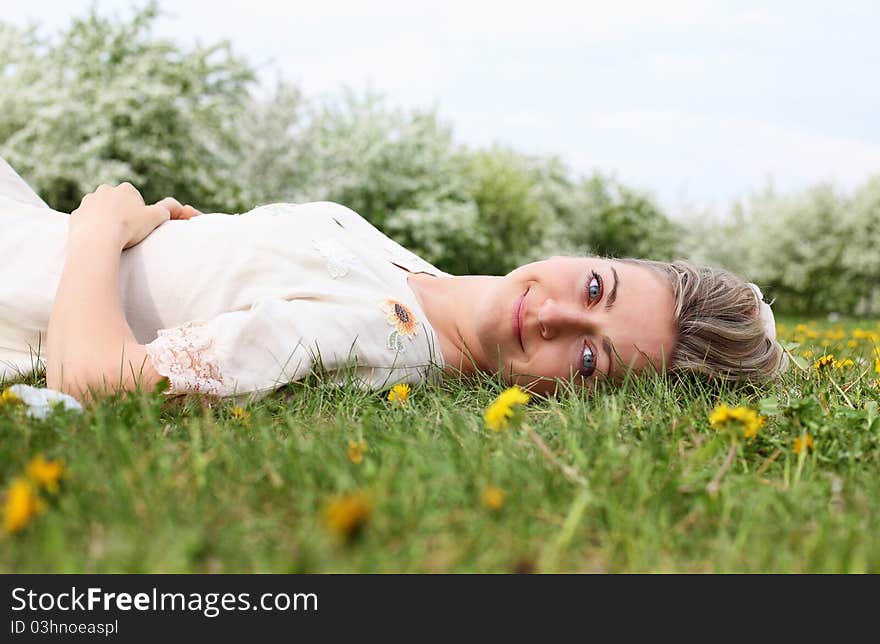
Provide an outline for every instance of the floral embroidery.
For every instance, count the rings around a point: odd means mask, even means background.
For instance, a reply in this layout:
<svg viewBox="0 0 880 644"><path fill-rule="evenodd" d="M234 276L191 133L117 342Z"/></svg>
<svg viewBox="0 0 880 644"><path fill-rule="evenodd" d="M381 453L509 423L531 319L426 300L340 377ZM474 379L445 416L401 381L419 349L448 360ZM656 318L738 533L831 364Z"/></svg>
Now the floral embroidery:
<svg viewBox="0 0 880 644"><path fill-rule="evenodd" d="M313 247L322 255L326 262L328 271L333 279L345 276L357 262L357 258L340 242L330 237L313 238L312 243Z"/></svg>
<svg viewBox="0 0 880 644"><path fill-rule="evenodd" d="M171 386L168 393L192 392L212 394L217 396L230 395L233 389L222 374L214 352L213 340L206 332L204 321L193 321L171 329L162 329L158 331L158 337L146 345L147 352L150 356L158 373L168 378Z"/></svg>
<svg viewBox="0 0 880 644"><path fill-rule="evenodd" d="M405 346L403 342L404 335L411 340L416 334L418 329L418 321L410 308L397 300L391 299L385 299L381 305L382 311L385 313L387 322L394 327L387 337L386 347L391 350L395 350L401 352L405 351Z"/></svg>

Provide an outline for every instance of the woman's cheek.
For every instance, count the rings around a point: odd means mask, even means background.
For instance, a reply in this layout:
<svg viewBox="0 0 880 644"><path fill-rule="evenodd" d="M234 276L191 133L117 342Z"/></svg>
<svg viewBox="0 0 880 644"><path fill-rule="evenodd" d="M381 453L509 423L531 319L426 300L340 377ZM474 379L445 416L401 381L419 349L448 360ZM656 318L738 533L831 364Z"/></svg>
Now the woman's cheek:
<svg viewBox="0 0 880 644"><path fill-rule="evenodd" d="M532 358L529 363L529 373L539 376L555 378L567 375L562 373L562 368L563 364L560 357L556 351L543 351Z"/></svg>

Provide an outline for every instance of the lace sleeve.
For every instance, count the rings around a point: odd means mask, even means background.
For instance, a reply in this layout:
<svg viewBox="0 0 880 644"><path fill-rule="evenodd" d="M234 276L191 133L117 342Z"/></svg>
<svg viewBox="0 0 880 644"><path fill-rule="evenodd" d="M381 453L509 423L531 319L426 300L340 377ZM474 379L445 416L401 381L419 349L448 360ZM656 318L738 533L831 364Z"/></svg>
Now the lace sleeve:
<svg viewBox="0 0 880 644"><path fill-rule="evenodd" d="M203 393L218 396L228 396L234 393L232 384L224 377L214 351L213 340L207 331L207 324L202 321L194 321L172 328L159 330L157 338L146 345L146 351L151 358L158 373L168 378L170 385L167 394L194 393Z"/></svg>

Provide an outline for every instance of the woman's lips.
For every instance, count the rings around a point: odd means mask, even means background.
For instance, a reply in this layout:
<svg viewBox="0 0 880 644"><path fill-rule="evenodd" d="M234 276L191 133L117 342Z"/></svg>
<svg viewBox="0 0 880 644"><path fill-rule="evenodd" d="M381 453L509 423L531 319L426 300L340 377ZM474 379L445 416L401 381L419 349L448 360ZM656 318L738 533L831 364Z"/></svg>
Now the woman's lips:
<svg viewBox="0 0 880 644"><path fill-rule="evenodd" d="M523 324L526 310L525 299L528 289L524 293L515 300L513 311L513 324L514 334L517 338L523 351L524 351L524 345L522 336Z"/></svg>

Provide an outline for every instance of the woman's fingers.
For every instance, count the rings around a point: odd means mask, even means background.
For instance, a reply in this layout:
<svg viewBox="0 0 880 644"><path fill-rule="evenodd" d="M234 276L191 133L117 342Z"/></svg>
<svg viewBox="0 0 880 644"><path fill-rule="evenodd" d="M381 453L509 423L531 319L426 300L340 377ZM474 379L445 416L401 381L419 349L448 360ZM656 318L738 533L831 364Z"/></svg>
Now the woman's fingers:
<svg viewBox="0 0 880 644"><path fill-rule="evenodd" d="M167 208L170 214L170 219L188 219L203 214L191 206L187 205L182 205L179 201L172 197L166 197L155 204L155 205Z"/></svg>
<svg viewBox="0 0 880 644"><path fill-rule="evenodd" d="M143 238L149 235L149 234L163 223L171 218L171 210L160 202L154 205L146 207L150 215L144 223L143 234Z"/></svg>
<svg viewBox="0 0 880 644"><path fill-rule="evenodd" d="M142 206L139 212L129 218L127 235L128 241L124 244L123 249L127 249L136 245L151 234L153 231L171 218L171 211L167 206L160 202L156 204L148 206Z"/></svg>
<svg viewBox="0 0 880 644"><path fill-rule="evenodd" d="M175 219L180 218L179 215L183 207L178 200L172 197L167 197L155 203L154 206L163 207L168 210L171 219Z"/></svg>

